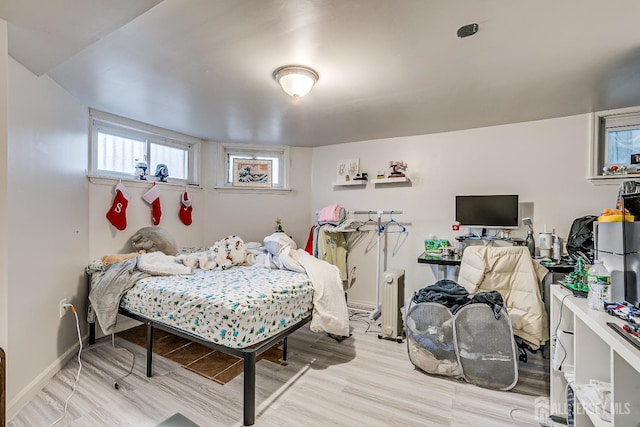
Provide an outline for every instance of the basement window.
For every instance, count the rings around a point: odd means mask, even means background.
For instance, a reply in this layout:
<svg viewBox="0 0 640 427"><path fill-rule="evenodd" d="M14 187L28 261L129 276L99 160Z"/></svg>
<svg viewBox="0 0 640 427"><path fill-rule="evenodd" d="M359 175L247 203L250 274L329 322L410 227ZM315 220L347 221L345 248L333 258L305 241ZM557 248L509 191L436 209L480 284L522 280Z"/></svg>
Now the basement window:
<svg viewBox="0 0 640 427"><path fill-rule="evenodd" d="M139 179L146 164L146 179L150 181L160 180L154 176L159 165L165 165L169 174L167 181L182 184L198 184L197 168L200 140L192 137L146 124L100 112L95 110L91 110L91 153L90 176L104 177L118 179Z"/></svg>
<svg viewBox="0 0 640 427"><path fill-rule="evenodd" d="M241 144L222 143L218 145L219 170L217 188L233 188L234 159L245 160L267 160L271 162L271 188L277 190L288 190L289 186L288 183L289 173L288 169L289 161L289 147L281 146L266 146ZM238 189L247 189L240 186Z"/></svg>
<svg viewBox="0 0 640 427"><path fill-rule="evenodd" d="M592 147L591 179L613 180L617 181L625 179L640 179L640 107L612 110L594 113L594 127Z"/></svg>

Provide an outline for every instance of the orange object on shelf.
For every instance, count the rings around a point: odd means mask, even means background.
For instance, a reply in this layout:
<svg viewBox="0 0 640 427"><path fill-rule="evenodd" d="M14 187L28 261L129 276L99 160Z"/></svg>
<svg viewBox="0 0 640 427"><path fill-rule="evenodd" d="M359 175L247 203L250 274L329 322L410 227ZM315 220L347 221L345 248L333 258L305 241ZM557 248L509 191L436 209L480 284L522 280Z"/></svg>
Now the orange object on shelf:
<svg viewBox="0 0 640 427"><path fill-rule="evenodd" d="M597 220L600 222L622 222L623 220L623 216L626 222L634 222L635 218L633 215L624 215L624 216L620 214L621 215L605 215L599 216Z"/></svg>

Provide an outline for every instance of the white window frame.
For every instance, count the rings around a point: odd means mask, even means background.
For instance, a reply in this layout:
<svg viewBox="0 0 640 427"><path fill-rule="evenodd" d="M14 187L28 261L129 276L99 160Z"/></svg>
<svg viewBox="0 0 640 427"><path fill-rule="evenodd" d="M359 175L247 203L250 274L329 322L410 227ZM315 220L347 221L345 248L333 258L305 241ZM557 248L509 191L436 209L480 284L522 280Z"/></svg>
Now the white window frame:
<svg viewBox="0 0 640 427"><path fill-rule="evenodd" d="M147 124L96 110L90 109L90 142L89 177L133 180L137 180L132 170L130 174L115 171L99 170L97 157L98 149L98 132L102 130L134 139L143 139L150 143L188 150L188 162L187 179L172 178L170 175L166 182L184 185L199 185L199 164L201 140L197 138ZM151 181L156 179L153 175L155 171L150 171L147 179Z"/></svg>
<svg viewBox="0 0 640 427"><path fill-rule="evenodd" d="M592 118L593 122L592 127L591 144L589 166L589 175L588 179L595 184L606 184L619 185L620 182L626 180L640 179L640 175L634 174L626 174L604 175L603 168L605 164L607 144L606 137L607 121L612 122L629 124L636 128L640 129L640 106L620 109L608 110L593 113ZM616 126L609 126L610 129Z"/></svg>
<svg viewBox="0 0 640 427"><path fill-rule="evenodd" d="M288 146L255 145L230 143L218 143L218 153L216 187L218 189L231 189L239 191L290 191L289 182L290 156ZM280 160L278 181L279 179L279 183L270 188L255 189L243 187L234 187L229 180L229 168L233 167L228 160L230 154L241 155L245 155L252 158L269 157L278 157Z"/></svg>

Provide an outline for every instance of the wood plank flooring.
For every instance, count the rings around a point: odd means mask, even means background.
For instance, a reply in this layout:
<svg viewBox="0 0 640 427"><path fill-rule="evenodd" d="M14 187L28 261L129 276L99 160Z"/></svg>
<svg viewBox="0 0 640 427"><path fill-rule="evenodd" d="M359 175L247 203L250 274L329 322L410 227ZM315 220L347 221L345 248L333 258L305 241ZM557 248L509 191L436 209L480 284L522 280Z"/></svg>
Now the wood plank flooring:
<svg viewBox="0 0 640 427"><path fill-rule="evenodd" d="M548 387L544 381L525 390L533 395L484 389L459 381L427 375L415 369L408 359L406 344L377 339L377 332L366 332L368 325L362 320L352 322L353 336L340 344L325 334L312 333L307 325L289 337L287 366L263 360L256 367L256 426L493 426L539 426L534 414L535 389L542 384L548 397ZM242 426L242 374L222 386L182 367L176 362L154 355L154 377L145 378L145 352L140 346L116 337L116 346L125 347L135 354L135 364L132 374L120 380L118 391L113 386L113 380L126 374L131 364L131 355L125 350L112 347L111 339L107 338L82 352L82 373L74 395L69 402L67 415L56 426L93 426L154 427L178 412L202 427ZM78 368L77 358L73 358L35 398L8 423L9 427L27 427L48 426L61 415ZM544 378L544 369L534 366L530 376L535 377L537 369Z"/></svg>

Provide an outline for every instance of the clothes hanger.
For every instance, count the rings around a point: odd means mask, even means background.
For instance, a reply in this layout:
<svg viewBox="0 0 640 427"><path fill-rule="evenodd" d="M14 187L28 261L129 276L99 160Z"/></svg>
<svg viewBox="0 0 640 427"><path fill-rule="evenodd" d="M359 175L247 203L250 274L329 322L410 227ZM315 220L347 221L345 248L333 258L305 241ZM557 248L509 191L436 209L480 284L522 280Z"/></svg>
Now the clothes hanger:
<svg viewBox="0 0 640 427"><path fill-rule="evenodd" d="M371 218L371 212L369 212L368 215L368 220L364 223L360 225L356 228L356 231L371 231L369 230L363 230L363 228L365 228L368 226L374 226L376 231L378 229L377 222Z"/></svg>
<svg viewBox="0 0 640 427"><path fill-rule="evenodd" d="M399 223L393 219L393 213L390 213L390 220L385 224L381 228L381 232L387 229L387 230L394 225L400 228L400 231L390 231L392 232L387 231L387 233L402 233L406 232L406 227Z"/></svg>

